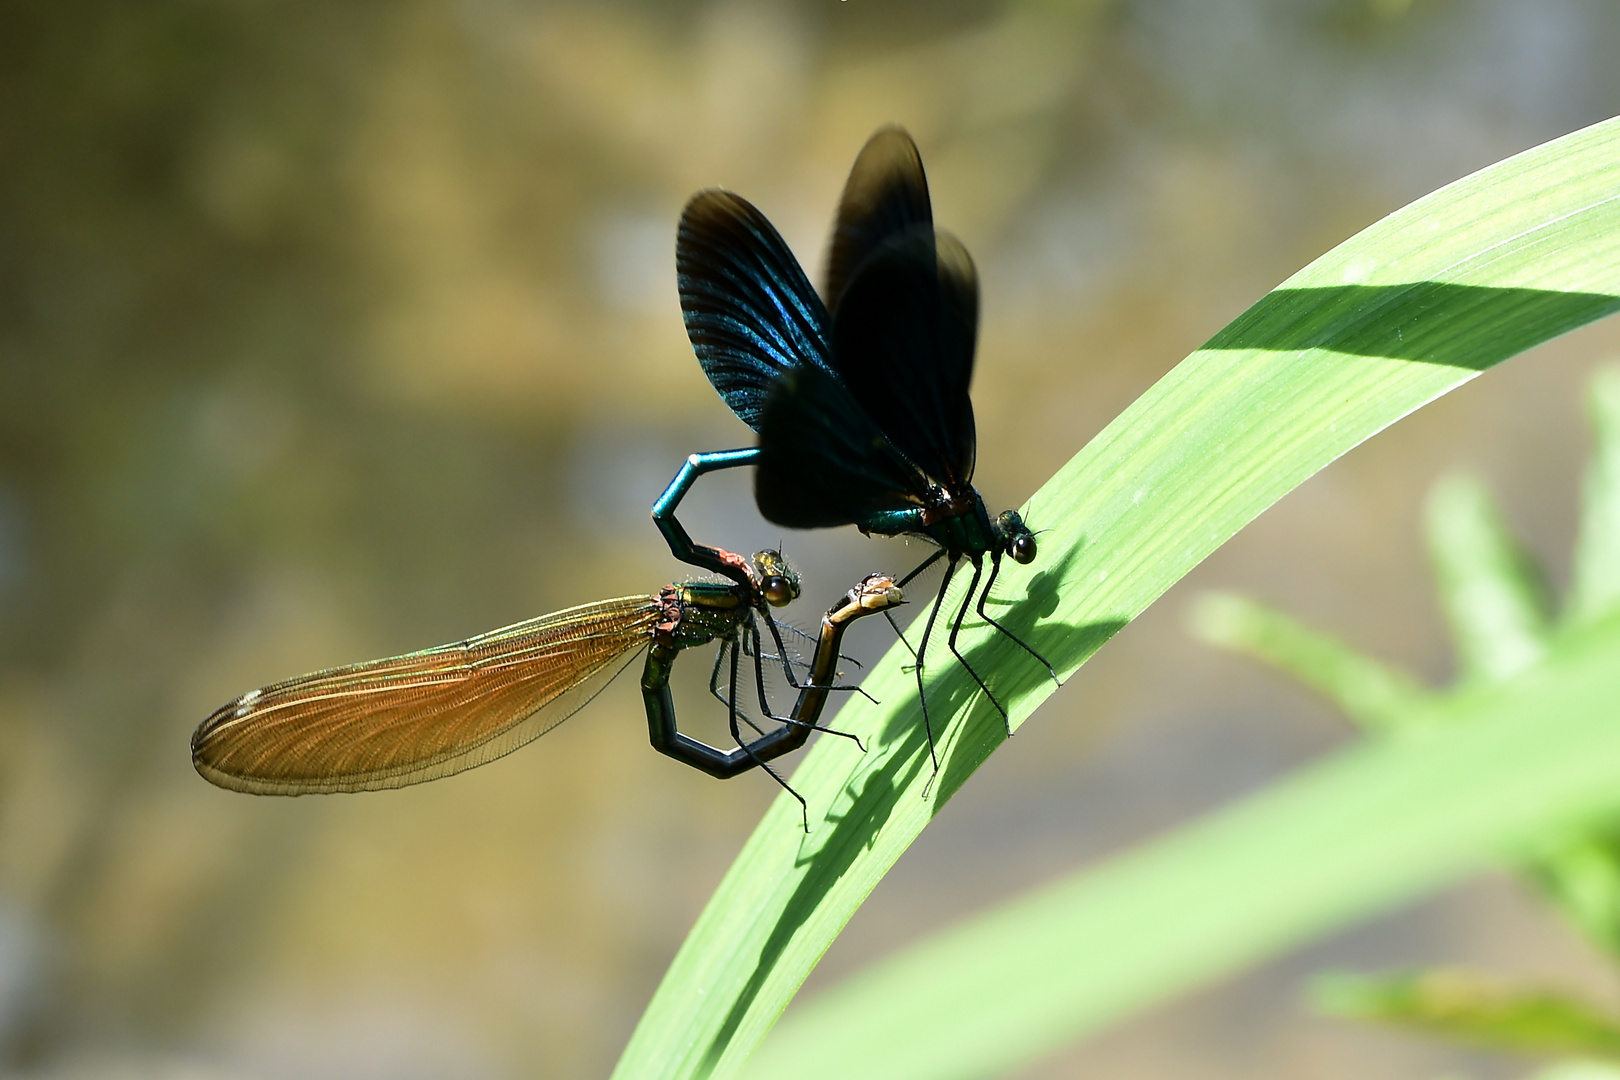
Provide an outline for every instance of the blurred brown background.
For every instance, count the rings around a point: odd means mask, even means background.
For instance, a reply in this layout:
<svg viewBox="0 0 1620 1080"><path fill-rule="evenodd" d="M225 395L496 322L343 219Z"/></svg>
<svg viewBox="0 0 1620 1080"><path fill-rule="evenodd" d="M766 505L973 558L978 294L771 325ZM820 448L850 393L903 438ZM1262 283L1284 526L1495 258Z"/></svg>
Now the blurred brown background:
<svg viewBox="0 0 1620 1080"><path fill-rule="evenodd" d="M446 641L573 603L654 588L679 574L645 517L684 453L749 442L702 378L683 335L673 281L673 223L686 196L708 184L743 191L773 218L813 272L842 177L871 128L902 121L922 145L939 222L961 235L980 263L985 308L976 385L981 489L996 507L1018 503L1152 381L1292 270L1381 215L1470 170L1620 111L1620 10L1601 0L1142 0L1122 3L830 0L551 4L518 0L208 0L137 5L91 2L0 5L0 1071L24 1077L418 1078L595 1077L607 1072L676 946L770 797L764 777L716 783L650 752L631 678L533 748L465 776L384 795L274 800L218 792L192 773L185 746L194 724L229 696L295 672ZM1249 791L1350 737L1346 725L1299 691L1189 642L1179 624L1192 589L1244 588L1438 681L1451 663L1419 542L1420 500L1442 469L1478 470L1561 583L1572 533L1585 377L1620 347L1613 320L1512 362L1359 449L1266 514L1114 642L968 785L861 911L809 990L937 927ZM1614 991L1575 939L1505 877L1476 883L1134 1022L1023 1075L1328 1078L1522 1075L1525 1066L1309 1015L1299 979L1320 966L1463 962ZM907 551L839 532L781 536L755 516L745 477L704 486L690 505L694 531L742 550L783 539L807 577L802 625L861 572L909 566ZM869 653L890 644L884 627L853 635Z"/></svg>

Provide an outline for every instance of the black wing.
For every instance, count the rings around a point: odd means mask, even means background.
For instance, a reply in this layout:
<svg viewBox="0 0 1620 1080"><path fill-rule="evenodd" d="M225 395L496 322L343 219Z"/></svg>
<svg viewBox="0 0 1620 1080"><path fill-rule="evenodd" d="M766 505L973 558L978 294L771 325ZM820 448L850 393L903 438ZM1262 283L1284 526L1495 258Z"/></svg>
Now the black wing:
<svg viewBox="0 0 1620 1080"><path fill-rule="evenodd" d="M977 279L969 253L954 237L925 226L888 239L863 262L840 301L833 329L833 364L854 398L900 452L933 481L952 489L969 483L973 474L976 438L969 388L973 367L978 309Z"/></svg>
<svg viewBox="0 0 1620 1080"><path fill-rule="evenodd" d="M818 368L803 367L787 372L772 384L759 430L760 457L755 470L755 500L763 516L772 523L793 528L832 527L861 522L873 512L922 505L930 483L888 440L835 376Z"/></svg>
<svg viewBox="0 0 1620 1080"><path fill-rule="evenodd" d="M682 214L677 237L677 280L685 326L700 364L714 388L743 422L758 431L768 385L777 374L801 366L827 367L829 315L794 256L764 215L739 195L711 189L694 196Z"/></svg>
<svg viewBox="0 0 1620 1080"><path fill-rule="evenodd" d="M845 289L863 261L889 237L932 222L930 200L925 173L916 145L904 129L892 125L881 128L869 138L853 165L840 202L826 256L826 287L823 294L829 310L836 312Z"/></svg>

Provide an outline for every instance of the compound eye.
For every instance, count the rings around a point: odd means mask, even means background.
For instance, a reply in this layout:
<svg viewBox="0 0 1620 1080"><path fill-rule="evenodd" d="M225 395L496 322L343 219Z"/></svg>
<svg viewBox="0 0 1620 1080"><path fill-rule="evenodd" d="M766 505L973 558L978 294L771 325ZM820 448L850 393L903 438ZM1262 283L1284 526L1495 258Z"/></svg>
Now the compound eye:
<svg viewBox="0 0 1620 1080"><path fill-rule="evenodd" d="M785 578L778 576L773 576L766 579L762 587L762 591L767 603L773 607L781 607L791 603L795 596L795 591Z"/></svg>
<svg viewBox="0 0 1620 1080"><path fill-rule="evenodd" d="M1027 532L1014 538L1010 546L1010 552L1014 560L1020 564L1027 565L1035 560L1037 553L1035 537Z"/></svg>

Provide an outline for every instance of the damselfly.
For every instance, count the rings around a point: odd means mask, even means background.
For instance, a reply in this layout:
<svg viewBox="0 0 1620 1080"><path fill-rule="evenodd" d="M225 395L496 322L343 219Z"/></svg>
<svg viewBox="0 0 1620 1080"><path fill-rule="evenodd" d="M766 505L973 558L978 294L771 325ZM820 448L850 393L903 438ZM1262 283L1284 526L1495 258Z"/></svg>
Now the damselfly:
<svg viewBox="0 0 1620 1080"><path fill-rule="evenodd" d="M191 738L193 762L200 775L221 787L258 794L293 795L395 788L457 773L503 756L550 730L587 702L644 647L647 653L641 683L652 744L657 750L713 776L727 778L759 765L799 798L767 762L804 744L824 706L834 681L842 636L853 620L890 609L904 600L901 588L884 575L870 575L825 615L804 684L795 678L769 607L785 605L799 594L798 578L777 551L763 551L749 560L710 548L745 570L742 582L692 582L667 586L656 594L624 597L568 609L448 645L305 675L243 694L208 717ZM728 706L734 749L722 752L679 731L669 684L670 670L681 652L716 641L721 642L709 687ZM764 679L760 621L769 627L789 682L800 691L791 713L778 716L769 706ZM738 707L740 658L751 654L761 713L778 726L765 732ZM758 733L744 741L738 719ZM726 693L719 686L729 657Z"/></svg>
<svg viewBox="0 0 1620 1080"><path fill-rule="evenodd" d="M692 455L652 511L679 559L694 545L665 526L696 477L716 469L755 465L755 499L765 519L787 527L810 528L854 524L867 534L919 536L940 548L898 583L903 586L942 557L947 565L916 653L916 676L931 753L934 739L924 691L924 662L934 623L958 565L965 559L973 569L969 585L949 624L948 647L1009 724L1006 711L957 647L958 633L975 596L977 615L1040 662L1057 679L1050 664L985 610L1005 555L1024 565L1037 558L1035 535L1015 510L991 517L972 483L977 439L969 390L976 343L978 284L972 260L958 239L934 228L927 184L918 150L906 131L890 126L877 131L860 152L846 184L832 231L823 302L769 220L745 199L720 189L701 192L687 204L677 238L677 277L685 324L701 367L729 407L760 436L755 448ZM978 589L988 556L988 577Z"/></svg>

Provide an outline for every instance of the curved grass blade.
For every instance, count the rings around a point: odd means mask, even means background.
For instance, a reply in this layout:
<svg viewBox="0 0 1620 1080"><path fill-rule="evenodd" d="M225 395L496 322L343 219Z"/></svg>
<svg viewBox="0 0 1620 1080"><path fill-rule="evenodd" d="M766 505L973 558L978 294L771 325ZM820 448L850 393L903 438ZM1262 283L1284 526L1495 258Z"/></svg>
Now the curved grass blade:
<svg viewBox="0 0 1620 1080"><path fill-rule="evenodd" d="M1365 730L1379 732L1402 730L1405 720L1424 709L1433 695L1408 673L1362 653L1330 635L1310 629L1289 616L1243 596L1226 593L1206 593L1193 605L1189 620L1193 633L1209 644L1264 661L1322 695Z"/></svg>
<svg viewBox="0 0 1620 1080"><path fill-rule="evenodd" d="M1521 988L1495 975L1459 967L1371 976L1334 972L1314 979L1309 993L1316 1010L1340 1018L1377 1022L1458 1042L1523 1053L1580 1053L1611 1057L1620 1056L1620 1026L1613 1017L1570 995L1543 987Z"/></svg>
<svg viewBox="0 0 1620 1080"><path fill-rule="evenodd" d="M1335 248L1268 295L1149 390L1073 459L1030 502L1044 528L1040 566L1006 572L998 618L1068 675L1184 574L1277 499L1366 438L1503 359L1620 309L1620 122L1608 121L1518 155L1420 199ZM952 721L941 742L941 774L933 778L902 648L895 647L864 684L881 705L854 700L839 715L838 726L868 740L864 757L844 740L822 740L793 778L812 806L812 835L796 832L797 806L775 803L722 883L676 958L619 1063L618 1077L734 1076L849 917L928 821L1005 737L1000 719L958 666L942 666L929 696ZM962 634L963 653L992 679L1016 726L1052 691L1049 682L1012 658L1015 646L972 624ZM823 1048L840 1037L823 1029Z"/></svg>
<svg viewBox="0 0 1620 1080"><path fill-rule="evenodd" d="M1178 992L1234 971L1498 862L1523 862L1551 836L1620 812L1620 618L1613 618L1559 648L1545 665L1509 683L1481 687L1443 702L1421 720L1421 733L1361 743L1177 832L952 928L852 978L796 1014L769 1040L749 1075L781 1080L827 1076L892 1080L951 1080L995 1076Z"/></svg>
<svg viewBox="0 0 1620 1080"><path fill-rule="evenodd" d="M1479 480L1457 474L1438 481L1429 495L1427 510L1431 560L1457 652L1461 678L1499 681L1530 667L1544 658L1551 619L1551 602L1539 569L1504 524L1493 496Z"/></svg>

